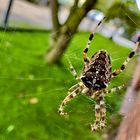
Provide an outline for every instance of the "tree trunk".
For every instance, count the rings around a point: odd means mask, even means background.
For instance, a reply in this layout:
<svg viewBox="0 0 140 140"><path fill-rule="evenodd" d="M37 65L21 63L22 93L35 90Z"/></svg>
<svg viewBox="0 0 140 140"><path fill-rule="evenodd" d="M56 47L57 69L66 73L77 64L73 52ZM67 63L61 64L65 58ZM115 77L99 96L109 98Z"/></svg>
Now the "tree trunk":
<svg viewBox="0 0 140 140"><path fill-rule="evenodd" d="M117 136L116 140L140 140L140 92L138 93L139 95L136 100L134 104L131 109L130 109L128 113L123 119L121 126L119 130L118 136Z"/></svg>
<svg viewBox="0 0 140 140"><path fill-rule="evenodd" d="M71 39L68 33L67 34L68 30L67 32L68 28L65 33L64 31L63 33L61 32L56 42L53 42L53 48L52 46L49 52L48 52L45 59L46 59L47 63L51 64L52 63L58 63L62 56L62 55L64 52L68 44Z"/></svg>
<svg viewBox="0 0 140 140"><path fill-rule="evenodd" d="M74 3L74 6L77 6L76 8L72 7L69 15L66 21L62 26L58 26L58 22L57 24L57 30L53 30L54 35L55 34L55 39L51 40L54 42L52 42L53 46L50 48L45 57L46 61L47 62L51 64L56 63L58 63L60 60L68 45L76 31L81 21L86 15L89 10L92 9L95 4L96 4L97 0L86 0L85 2L80 8L76 5L78 5L78 2ZM53 21L55 22L56 20L58 21L58 19L56 19L56 14ZM54 23L53 25L56 27L56 26ZM74 10L73 12L71 11ZM58 33L56 34L54 33ZM57 35L57 38L56 36Z"/></svg>
<svg viewBox="0 0 140 140"><path fill-rule="evenodd" d="M121 114L125 116L123 119L123 120L119 129L119 131L116 140L139 140L140 138L140 71L139 73L140 67L140 57L134 74L134 78L133 78L131 86L129 87L124 99L124 101L122 107L120 111Z"/></svg>

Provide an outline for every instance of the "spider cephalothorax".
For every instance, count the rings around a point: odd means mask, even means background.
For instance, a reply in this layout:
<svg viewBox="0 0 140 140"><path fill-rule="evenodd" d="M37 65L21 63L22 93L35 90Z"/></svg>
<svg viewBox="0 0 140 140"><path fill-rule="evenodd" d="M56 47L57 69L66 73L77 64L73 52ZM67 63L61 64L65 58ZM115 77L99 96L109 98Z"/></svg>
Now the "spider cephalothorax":
<svg viewBox="0 0 140 140"><path fill-rule="evenodd" d="M100 90L106 88L109 82L110 82L112 72L111 74L111 63L110 58L108 54L105 50L101 50L101 51L96 52L89 61L89 64L88 65L84 67L83 72L81 78L82 81L86 87L91 88L94 90Z"/></svg>
<svg viewBox="0 0 140 140"><path fill-rule="evenodd" d="M94 32L90 34L89 39L87 43L87 45L83 52L84 66L83 70L80 77L77 74L74 68L70 62L70 68L75 78L78 82L77 84L71 87L68 91L68 95L62 102L59 109L59 113L62 115L65 115L64 108L67 102L74 98L78 93L82 93L95 99L96 100L95 109L95 115L96 119L94 123L95 124L91 124L91 130L94 131L98 129L99 128L104 128L106 123L106 110L105 106L104 97L107 93L115 92L123 88L125 86L124 85L108 90L107 87L111 79L113 78L122 72L125 68L128 63L135 54L140 44L140 36L136 44L136 45L132 52L131 51L129 55L127 58L123 63L120 68L116 70L113 73L112 70L110 57L108 54L105 50L101 50L97 52L90 58L87 57L87 53L90 46L92 40L94 36ZM95 29L102 23L102 21L100 21Z"/></svg>

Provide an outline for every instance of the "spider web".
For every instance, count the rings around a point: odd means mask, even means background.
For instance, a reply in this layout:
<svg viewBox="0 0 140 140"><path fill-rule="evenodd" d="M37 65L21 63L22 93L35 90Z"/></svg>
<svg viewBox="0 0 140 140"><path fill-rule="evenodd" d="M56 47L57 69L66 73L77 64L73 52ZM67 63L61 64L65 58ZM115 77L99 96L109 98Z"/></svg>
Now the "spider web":
<svg viewBox="0 0 140 140"><path fill-rule="evenodd" d="M9 80L14 82L16 81L28 83L43 81L47 84L50 83L54 83L54 85L53 89L49 88L48 90L44 90L40 85L38 88L34 87L32 87L32 92L29 91L28 93L24 95L24 93L19 94L19 96L26 98L30 101L31 104L35 104L33 103L38 102L38 98L41 96L46 94L52 96L56 96L53 99L54 102L59 102L61 97L62 100L61 93L63 93L65 93L66 96L67 94L68 87L70 87L77 82L76 81L71 74L71 73L68 66L68 60L70 60L77 71L78 75L79 75L81 71L83 66L82 57L82 51L86 44L88 37L88 33L86 37L84 35L81 37L79 39L77 35L76 40L72 41L70 45L74 47L73 51L68 49L68 53L64 53L65 61L66 61L64 66L62 67L53 67L53 70L60 71L64 71L62 72L69 73L67 78L66 76L65 79L59 79L58 80L57 75L52 75L46 74L45 77L40 74L36 76L36 74L32 73L27 73L29 74L25 76L24 74L19 76L18 75L14 75L10 76L5 74L1 75L0 76L1 81L6 80L9 82ZM0 47L2 50L0 53L1 60L5 55L9 48L10 47L3 47L4 42L8 46L9 46L9 42L12 38L12 34L8 37L6 33L3 33L0 39ZM83 97L79 97L75 99L78 104L80 104L86 101L87 102L86 107L87 109L82 111L81 113L84 114L88 114L90 111L92 107L93 109L91 110L95 110L94 109L93 105L91 108L91 104L94 104L94 100L91 99L85 96ZM110 50L109 54L110 54L112 59L112 63L119 62L120 66L123 61L124 61L127 56L128 55L124 55L118 58L119 50L116 50L112 52ZM112 96L115 96L112 94L107 96L108 100L106 106L107 106L107 110L111 110L109 111L113 113L114 107L111 106L109 101L111 101ZM129 72L128 67L127 69L127 73L123 72L124 73L117 77L120 78L122 83L126 83L126 79L125 77L133 71ZM125 14L137 27L136 31L140 27L133 19L133 17L131 17L120 7L119 11L120 10L122 10L122 14ZM45 63L39 64L38 62L35 64L31 62L30 65L36 67L34 66L40 67L43 69L47 68ZM91 47L90 47L88 55L91 56L91 54L95 52L95 51L92 51L92 47L93 45L96 51L99 48L96 49L96 44L93 39ZM69 104L68 108L69 112L74 112L75 110L73 104ZM113 85L110 86L116 86L120 85L120 81L113 79ZM80 48L78 44L82 41L81 40L83 41L85 45ZM6 84L1 91L4 92L4 88L5 88L9 89L10 85ZM15 34L19 33L16 31L16 25L14 34ZM60 84L61 82L62 84L62 80L64 80L64 85ZM110 47L106 48L109 52L110 48ZM113 69L118 68L113 65ZM7 100L6 98L2 98L1 100ZM81 57L78 57L79 52L81 55ZM43 108L46 108L46 105L44 104ZM9 62L11 56L6 56L9 57ZM25 64L27 63L28 65L28 62L24 62ZM87 105L89 101L90 105ZM124 0L122 3L127 1ZM21 86L19 85L21 84L17 85L15 86ZM88 119L90 118L84 118L86 119L84 120ZM27 45L30 47L30 44ZM41 102L40 99L39 102ZM27 87L28 89L28 84ZM65 98L64 94L63 95ZM83 121L82 119L81 122Z"/></svg>

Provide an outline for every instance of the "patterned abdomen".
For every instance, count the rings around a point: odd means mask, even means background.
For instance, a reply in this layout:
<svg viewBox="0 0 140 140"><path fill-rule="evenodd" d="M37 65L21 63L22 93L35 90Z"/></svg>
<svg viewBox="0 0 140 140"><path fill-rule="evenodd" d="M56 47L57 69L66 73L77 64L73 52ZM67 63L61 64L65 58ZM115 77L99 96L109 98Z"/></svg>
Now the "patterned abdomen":
<svg viewBox="0 0 140 140"><path fill-rule="evenodd" d="M111 63L110 58L106 51L102 50L97 52L92 56L92 58L90 60L90 64L88 66L84 68L83 73L83 77L81 78L84 84L89 88L91 88L95 90L99 90L105 88L106 88L106 87L110 81L111 77Z"/></svg>

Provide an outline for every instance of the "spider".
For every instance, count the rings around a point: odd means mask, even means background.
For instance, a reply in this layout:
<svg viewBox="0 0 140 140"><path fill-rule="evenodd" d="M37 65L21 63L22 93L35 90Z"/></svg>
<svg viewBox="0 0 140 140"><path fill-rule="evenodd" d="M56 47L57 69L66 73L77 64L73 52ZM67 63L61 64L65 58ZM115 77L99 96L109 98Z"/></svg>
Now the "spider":
<svg viewBox="0 0 140 140"><path fill-rule="evenodd" d="M84 94L96 100L95 109L95 121L91 126L91 131L95 131L99 128L104 128L106 125L106 109L104 99L105 95L112 92L116 92L121 89L124 88L124 85L119 86L111 89L107 89L111 79L118 75L124 70L128 63L135 54L140 44L140 36L136 43L134 48L130 53L127 58L123 63L120 68L119 68L113 72L112 73L112 69L110 57L106 50L100 50L97 52L90 58L87 57L87 53L88 51L95 32L97 28L98 28L105 18L99 22L94 31L90 34L89 39L85 48L83 52L84 66L82 71L81 76L78 76L70 61L70 69L73 75L78 82L78 83L73 86L68 90L68 94L62 102L60 106L59 111L60 115L67 115L67 114L64 110L65 105L71 100L74 98L80 93Z"/></svg>

